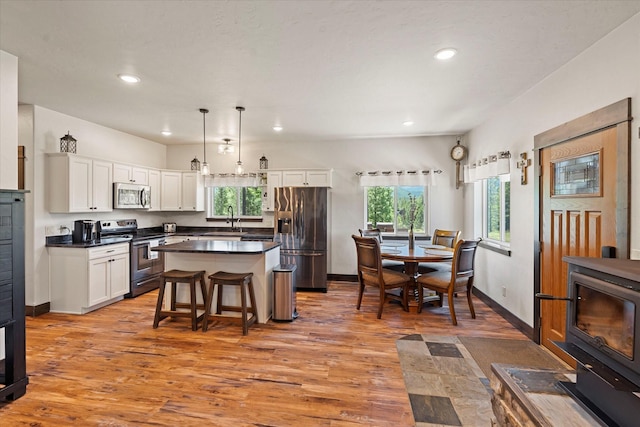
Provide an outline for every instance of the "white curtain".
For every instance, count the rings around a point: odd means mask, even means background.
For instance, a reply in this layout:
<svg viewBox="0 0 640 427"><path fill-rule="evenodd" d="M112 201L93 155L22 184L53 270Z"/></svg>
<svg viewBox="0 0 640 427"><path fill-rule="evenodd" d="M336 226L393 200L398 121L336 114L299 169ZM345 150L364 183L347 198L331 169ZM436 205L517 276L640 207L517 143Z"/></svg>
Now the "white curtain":
<svg viewBox="0 0 640 427"><path fill-rule="evenodd" d="M205 187L255 187L259 186L259 178L254 175L242 175L238 176L234 174L227 175L210 175L206 176L205 181Z"/></svg>
<svg viewBox="0 0 640 427"><path fill-rule="evenodd" d="M435 175L442 172L431 169L427 171L406 172L402 171L402 173L392 172L388 173L384 172L362 172L360 176L360 184L362 187L385 186L433 186L436 184L435 179Z"/></svg>
<svg viewBox="0 0 640 427"><path fill-rule="evenodd" d="M463 167L464 179L464 183L473 183L473 182L510 173L510 153L508 152L500 152L496 155L491 155L466 165Z"/></svg>

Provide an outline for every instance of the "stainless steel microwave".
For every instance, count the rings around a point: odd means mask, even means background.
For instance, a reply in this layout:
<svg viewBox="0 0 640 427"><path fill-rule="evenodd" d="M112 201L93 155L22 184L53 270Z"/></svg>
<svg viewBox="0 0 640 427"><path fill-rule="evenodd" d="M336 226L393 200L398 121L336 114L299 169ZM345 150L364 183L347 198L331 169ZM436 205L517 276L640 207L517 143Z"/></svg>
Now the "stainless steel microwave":
<svg viewBox="0 0 640 427"><path fill-rule="evenodd" d="M151 190L149 186L129 183L113 183L113 209L149 209Z"/></svg>

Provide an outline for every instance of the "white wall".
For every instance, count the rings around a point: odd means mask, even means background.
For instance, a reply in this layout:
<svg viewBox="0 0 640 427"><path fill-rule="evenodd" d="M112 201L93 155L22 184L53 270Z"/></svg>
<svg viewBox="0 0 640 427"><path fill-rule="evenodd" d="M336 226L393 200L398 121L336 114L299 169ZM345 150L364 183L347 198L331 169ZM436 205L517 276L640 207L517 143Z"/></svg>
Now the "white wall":
<svg viewBox="0 0 640 427"><path fill-rule="evenodd" d="M17 112L18 104L18 58L4 51L0 51L0 189L18 189L18 183L17 150L18 142L18 116Z"/></svg>
<svg viewBox="0 0 640 427"><path fill-rule="evenodd" d="M533 155L534 136L573 119L628 97L632 97L632 112L636 117L640 112L640 14L638 14L508 105L488 121L474 129L468 135L471 159L493 151L509 149L514 157L523 152ZM533 326L533 224L534 178L533 168L529 168L529 184L525 186L520 185L520 171L514 167L515 157L512 161L511 186L511 244L512 256L508 257L482 249L478 251L476 262L479 267L475 283L478 288L529 325ZM638 120L632 122L631 163L632 167L631 198L631 239L632 257L640 258L640 161ZM473 186L465 186L466 213L464 221L465 229L471 229L477 222L469 203L474 197ZM501 286L507 286L507 297L502 297Z"/></svg>
<svg viewBox="0 0 640 427"><path fill-rule="evenodd" d="M247 170L259 170L259 157L264 155L269 159L269 169L302 168L333 168L333 188L329 191L330 203L330 234L329 238L330 256L328 270L329 274L356 274L355 246L350 236L364 226L364 192L355 173L355 171L440 169L444 172L436 177L436 186L432 187L431 231L436 227L462 229L463 190L455 190L455 164L449 157L450 150L456 139L450 136L433 137L334 140L321 143L286 143L275 141L265 142L243 141L242 160ZM186 169L196 153L201 160L202 145L167 147L168 169ZM207 158L213 173L233 172L238 155L217 155L217 144L207 144ZM175 215L179 225L215 225L205 222L204 214L185 214ZM273 225L272 216L265 217L265 226Z"/></svg>
<svg viewBox="0 0 640 427"><path fill-rule="evenodd" d="M19 109L20 125L20 144L25 146L29 160L26 165L25 185L31 192L27 198L27 254L34 254L26 257L26 305L39 305L50 301L48 274L48 254L45 246L46 226L65 226L72 229L74 219L89 219L94 221L105 219L137 218L140 226L145 227L161 224L167 218L165 214L126 212L118 211L103 213L65 214L52 214L48 212L46 204L47 181L46 153L59 152L59 139L69 131L77 141L77 154L100 158L108 161L131 163L154 168L164 168L166 161L166 146L53 111L39 106L21 105ZM137 159L135 163L130 159Z"/></svg>

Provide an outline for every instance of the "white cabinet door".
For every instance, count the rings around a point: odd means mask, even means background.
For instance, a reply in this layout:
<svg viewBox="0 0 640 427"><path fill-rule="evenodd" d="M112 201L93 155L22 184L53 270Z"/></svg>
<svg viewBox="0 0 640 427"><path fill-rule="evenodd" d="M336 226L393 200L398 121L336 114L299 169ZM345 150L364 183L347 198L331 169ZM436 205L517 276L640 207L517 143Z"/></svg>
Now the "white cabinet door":
<svg viewBox="0 0 640 427"><path fill-rule="evenodd" d="M144 185L148 185L148 169L127 165L115 163L113 165L113 182L134 183Z"/></svg>
<svg viewBox="0 0 640 427"><path fill-rule="evenodd" d="M290 170L288 171L283 171L282 186L286 187L290 186L295 187L305 186L316 187L332 187L332 170Z"/></svg>
<svg viewBox="0 0 640 427"><path fill-rule="evenodd" d="M178 211L182 209L182 173L173 171L161 171L161 210L174 211Z"/></svg>
<svg viewBox="0 0 640 427"><path fill-rule="evenodd" d="M315 187L332 187L332 179L331 181L332 174L331 170L310 170L306 172L306 182L308 186Z"/></svg>
<svg viewBox="0 0 640 427"><path fill-rule="evenodd" d="M55 176L50 176L51 185L63 185L70 190L67 197L57 189L52 188L50 193L52 212L103 212L112 211L112 163L74 156L69 158L64 166L57 162L50 172ZM68 182L60 182L58 175L68 177ZM63 171L57 169L60 168L67 168Z"/></svg>
<svg viewBox="0 0 640 427"><path fill-rule="evenodd" d="M92 188L93 206L92 210L96 212L105 212L113 210L113 201L112 168L112 164L108 162L93 160L92 183Z"/></svg>
<svg viewBox="0 0 640 427"><path fill-rule="evenodd" d="M110 268L109 256L102 258L94 259L89 261L89 287L87 307L89 307L110 300Z"/></svg>
<svg viewBox="0 0 640 427"><path fill-rule="evenodd" d="M110 263L110 297L112 298L120 296L128 293L130 288L129 265L130 261L129 254L120 254L112 257Z"/></svg>
<svg viewBox="0 0 640 427"><path fill-rule="evenodd" d="M306 186L306 172L302 170L297 170L295 171L282 171L282 186L287 187L291 186L293 187Z"/></svg>
<svg viewBox="0 0 640 427"><path fill-rule="evenodd" d="M194 172L182 172L182 211L204 211L204 180L201 174Z"/></svg>
<svg viewBox="0 0 640 427"><path fill-rule="evenodd" d="M149 183L149 170L144 168L136 167L132 167L131 174L131 179L134 183L142 185L148 185Z"/></svg>
<svg viewBox="0 0 640 427"><path fill-rule="evenodd" d="M150 204L149 211L160 211L161 189L161 175L159 170L148 170L148 184L150 187L151 194L150 199Z"/></svg>
<svg viewBox="0 0 640 427"><path fill-rule="evenodd" d="M50 191L51 204L60 202L67 205L67 209L49 209L55 212L88 212L92 210L93 205L92 166L93 162L91 159L73 156L69 158L65 165L67 169L66 171L58 170L51 170L50 184L60 175L68 177L68 182L58 184L63 185L69 189L68 200L58 199L54 188Z"/></svg>
<svg viewBox="0 0 640 427"><path fill-rule="evenodd" d="M282 171L268 171L267 174L267 185L264 190L263 199L263 211L274 211L274 199L275 193L274 189L282 186Z"/></svg>

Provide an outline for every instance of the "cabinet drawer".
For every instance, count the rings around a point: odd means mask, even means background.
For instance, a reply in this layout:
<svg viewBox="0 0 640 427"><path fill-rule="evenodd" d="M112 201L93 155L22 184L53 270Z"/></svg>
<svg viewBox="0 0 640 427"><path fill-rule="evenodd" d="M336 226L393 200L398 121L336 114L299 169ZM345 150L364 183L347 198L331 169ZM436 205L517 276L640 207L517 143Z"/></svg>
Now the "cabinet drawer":
<svg viewBox="0 0 640 427"><path fill-rule="evenodd" d="M12 306L13 287L12 283L7 283L3 284L0 284L0 324L13 319L13 308Z"/></svg>
<svg viewBox="0 0 640 427"><path fill-rule="evenodd" d="M129 245L125 243L126 244L119 244L107 245L96 248L89 249L88 252L89 259L94 259L109 256L121 254L125 254L129 252Z"/></svg>

